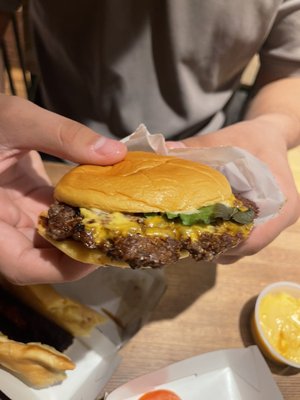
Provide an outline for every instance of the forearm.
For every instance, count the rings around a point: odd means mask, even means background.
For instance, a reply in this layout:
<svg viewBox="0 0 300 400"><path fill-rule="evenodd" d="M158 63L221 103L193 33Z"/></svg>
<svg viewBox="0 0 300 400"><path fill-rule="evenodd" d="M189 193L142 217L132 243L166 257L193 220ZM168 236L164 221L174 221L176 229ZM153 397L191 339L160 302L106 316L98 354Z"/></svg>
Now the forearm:
<svg viewBox="0 0 300 400"><path fill-rule="evenodd" d="M251 102L246 113L245 118L247 120L258 118L262 118L270 121L271 124L277 124L277 126L282 128L281 130L285 138L287 148L291 148L300 145L300 78L293 77L278 80L267 84L261 88Z"/></svg>

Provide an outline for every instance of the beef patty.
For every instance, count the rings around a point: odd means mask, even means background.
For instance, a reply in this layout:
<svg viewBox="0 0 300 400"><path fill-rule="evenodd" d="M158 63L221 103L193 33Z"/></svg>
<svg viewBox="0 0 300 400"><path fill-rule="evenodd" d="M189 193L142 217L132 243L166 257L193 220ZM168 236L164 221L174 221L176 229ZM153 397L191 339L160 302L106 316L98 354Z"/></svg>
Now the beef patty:
<svg viewBox="0 0 300 400"><path fill-rule="evenodd" d="M48 217L44 217L42 222L46 229L47 235L51 238L58 241L68 239L73 239L81 242L89 249L98 248L106 255L115 260L126 262L130 267L135 268L147 267L158 268L175 262L179 259L182 252L187 252L197 261L203 260L207 261L211 260L228 249L233 247L240 243L245 237L242 231L231 232L227 231L220 233L211 233L207 231L202 232L196 240L191 240L191 238L185 238L180 240L169 237L145 236L138 234L121 235L109 238L98 243L94 239L92 231L87 231L82 223L83 216L81 216L78 208L69 206L65 204L56 202L49 208ZM135 219L139 224L143 224L145 217L132 215L129 218ZM254 210L257 215L257 207L248 200L245 200L246 205Z"/></svg>

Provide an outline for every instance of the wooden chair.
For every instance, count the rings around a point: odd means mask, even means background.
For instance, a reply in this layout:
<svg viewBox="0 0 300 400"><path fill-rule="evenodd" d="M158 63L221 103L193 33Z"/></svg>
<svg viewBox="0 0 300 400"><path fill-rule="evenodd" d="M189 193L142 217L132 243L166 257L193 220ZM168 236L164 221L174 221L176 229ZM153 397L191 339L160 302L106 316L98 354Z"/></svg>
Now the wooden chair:
<svg viewBox="0 0 300 400"><path fill-rule="evenodd" d="M17 95L17 87L15 78L13 72L13 64L11 58L12 50L15 57L14 63L17 63L17 67L20 72L26 97L30 100L34 101L37 88L37 77L29 72L26 67L25 58L24 40L22 40L23 34L20 29L17 16L17 10L14 12L4 12L0 10L0 45L2 62L8 81L8 89L11 95ZM8 38L8 30L9 32L9 41Z"/></svg>

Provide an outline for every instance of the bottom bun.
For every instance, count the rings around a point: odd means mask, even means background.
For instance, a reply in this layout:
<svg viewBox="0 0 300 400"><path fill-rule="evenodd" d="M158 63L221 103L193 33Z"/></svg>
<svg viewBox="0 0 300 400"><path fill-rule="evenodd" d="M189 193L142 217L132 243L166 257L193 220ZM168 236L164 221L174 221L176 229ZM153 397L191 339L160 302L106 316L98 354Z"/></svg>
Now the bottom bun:
<svg viewBox="0 0 300 400"><path fill-rule="evenodd" d="M40 235L54 246L67 255L71 258L84 263L92 264L100 266L114 266L123 268L128 267L128 264L124 262L113 260L105 255L105 254L98 249L89 249L81 243L74 240L66 239L67 240L57 241L52 239L47 236L45 226L44 228L40 222L38 224L38 231Z"/></svg>
<svg viewBox="0 0 300 400"><path fill-rule="evenodd" d="M99 249L90 249L86 247L80 242L74 241L76 240L66 239L61 241L57 241L48 237L46 230L40 220L37 227L37 228L40 235L54 246L67 255L71 258L81 262L95 265L99 266L112 266L116 267L125 268L130 267L129 264L123 261L114 260L106 255ZM189 253L186 251L181 251L180 259L189 257Z"/></svg>

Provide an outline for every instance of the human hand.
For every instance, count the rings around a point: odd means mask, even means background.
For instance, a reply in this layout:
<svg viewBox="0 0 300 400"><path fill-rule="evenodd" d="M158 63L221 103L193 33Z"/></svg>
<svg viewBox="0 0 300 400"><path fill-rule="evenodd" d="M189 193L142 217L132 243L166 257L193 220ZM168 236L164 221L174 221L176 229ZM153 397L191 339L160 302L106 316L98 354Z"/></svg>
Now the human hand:
<svg viewBox="0 0 300 400"><path fill-rule="evenodd" d="M0 100L0 216L0 274L13 283L18 284L41 283L50 283L74 280L80 278L94 270L94 266L80 263L66 256L35 233L38 215L49 206L53 199L53 190L39 155L36 150L51 154L78 163L84 163L104 165L112 164L120 160L125 156L126 148L122 143L104 138L91 130L76 122L40 108L29 102L20 98L1 95Z"/></svg>
<svg viewBox="0 0 300 400"><path fill-rule="evenodd" d="M285 130L289 128L288 116L274 114L270 114L256 118L252 120L241 122L212 133L187 139L182 142L187 146L198 147L235 146L243 148L253 154L267 165L274 176L286 199L285 203L278 216L267 222L254 228L249 238L237 247L230 250L218 258L218 262L224 264L232 263L244 256L253 255L262 249L270 243L286 228L296 222L300 215L300 198L288 162Z"/></svg>

